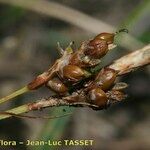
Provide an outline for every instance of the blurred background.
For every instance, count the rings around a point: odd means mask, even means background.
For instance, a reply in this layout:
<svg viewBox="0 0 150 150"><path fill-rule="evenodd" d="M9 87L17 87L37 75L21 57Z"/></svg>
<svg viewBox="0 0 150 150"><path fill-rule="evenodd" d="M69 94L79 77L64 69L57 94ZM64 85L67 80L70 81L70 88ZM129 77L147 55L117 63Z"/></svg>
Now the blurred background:
<svg viewBox="0 0 150 150"><path fill-rule="evenodd" d="M36 76L48 68L56 59L60 57L57 50L57 42L59 42L64 49L70 41L75 41L74 49L79 46L81 42L92 37L101 32L113 32L124 27L129 30L129 35L123 34L116 39L117 48L110 52L103 60L101 65L103 66L110 63L115 59L121 56L139 48L149 43L150 39L150 0L115 0L57 0L53 1L43 0L0 0L0 97L5 96L22 87L31 81ZM95 144L91 147L79 147L81 146L59 147L39 146L29 147L22 145L15 147L0 147L0 149L17 150L23 149L24 150L51 150L55 149L74 150L92 150L146 150L150 149L150 124L149 115L150 111L149 107L150 93L150 68L147 66L127 75L123 76L118 80L128 83L129 87L126 91L128 97L124 102L117 104L106 110L98 111L94 111L87 108L69 108L65 107L55 108L48 108L42 111L30 112L30 115L39 115L43 116L48 115L50 116L61 115L72 111L72 115L63 118L59 118L51 120L37 119L24 119L12 118L0 121L0 139L7 140L25 141L26 139L34 140L89 139L93 139ZM1 111L8 109L49 96L54 93L45 88L20 96L14 100L0 106Z"/></svg>

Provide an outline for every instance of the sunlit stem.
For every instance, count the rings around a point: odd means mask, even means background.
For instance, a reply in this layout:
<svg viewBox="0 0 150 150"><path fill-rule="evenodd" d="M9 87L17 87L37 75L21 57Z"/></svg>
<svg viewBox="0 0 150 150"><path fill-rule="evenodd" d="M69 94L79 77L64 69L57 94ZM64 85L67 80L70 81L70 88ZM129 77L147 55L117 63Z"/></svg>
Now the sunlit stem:
<svg viewBox="0 0 150 150"><path fill-rule="evenodd" d="M16 97L25 93L29 91L28 87L26 86L16 91L11 94L0 99L0 104L1 104L10 100Z"/></svg>

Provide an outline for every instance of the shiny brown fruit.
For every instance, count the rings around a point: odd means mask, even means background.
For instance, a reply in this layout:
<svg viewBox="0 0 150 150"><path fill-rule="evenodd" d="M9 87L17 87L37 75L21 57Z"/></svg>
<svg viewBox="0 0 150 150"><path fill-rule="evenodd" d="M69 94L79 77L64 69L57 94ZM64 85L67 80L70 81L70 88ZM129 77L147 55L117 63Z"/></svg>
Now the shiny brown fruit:
<svg viewBox="0 0 150 150"><path fill-rule="evenodd" d="M90 91L89 91L88 95L89 101L88 99L89 103L96 105L100 107L104 107L107 106L107 97L104 91L99 88L95 88L93 89Z"/></svg>
<svg viewBox="0 0 150 150"><path fill-rule="evenodd" d="M63 72L62 70L63 76L64 78L70 81L76 82L80 80L85 76L85 72L79 67L74 65L67 65L63 67Z"/></svg>
<svg viewBox="0 0 150 150"><path fill-rule="evenodd" d="M109 89L110 87L111 89L111 87L114 83L117 75L116 71L110 68L104 68L104 70L103 68L97 76L95 80L96 84L103 90L105 91Z"/></svg>
<svg viewBox="0 0 150 150"><path fill-rule="evenodd" d="M107 44L112 44L114 42L114 38L115 34L113 33L101 33L94 38L94 39L101 40L103 40L107 42Z"/></svg>
<svg viewBox="0 0 150 150"><path fill-rule="evenodd" d="M90 56L92 58L99 59L105 55L108 51L108 46L107 42L102 40L96 39L92 40L91 40L88 45L84 52L84 54Z"/></svg>
<svg viewBox="0 0 150 150"><path fill-rule="evenodd" d="M89 41L87 48L85 50L84 54L87 55L92 56L90 57L98 59L104 56L108 51L108 45L113 43L114 42L114 38L115 34L113 33L102 33L98 35L93 39L94 40Z"/></svg>
<svg viewBox="0 0 150 150"><path fill-rule="evenodd" d="M68 88L57 78L55 78L47 82L46 86L48 87L52 90L61 95L66 93L68 90Z"/></svg>

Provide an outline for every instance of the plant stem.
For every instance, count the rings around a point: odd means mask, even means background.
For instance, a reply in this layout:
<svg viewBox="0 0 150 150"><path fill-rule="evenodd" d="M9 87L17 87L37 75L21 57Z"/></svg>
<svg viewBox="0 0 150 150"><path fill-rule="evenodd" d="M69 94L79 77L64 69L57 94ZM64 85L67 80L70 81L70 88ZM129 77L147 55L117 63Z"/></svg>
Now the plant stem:
<svg viewBox="0 0 150 150"><path fill-rule="evenodd" d="M150 44L146 45L148 46L145 46L142 48L133 52L129 53L129 54L124 56L119 59L114 61L114 63L113 63L108 67L113 69L117 71L118 71L118 75L120 75L128 73L139 67L141 67L145 65L149 65L150 63Z"/></svg>
<svg viewBox="0 0 150 150"><path fill-rule="evenodd" d="M29 111L29 108L27 104L23 105L13 109L11 109L5 112L17 114L21 114ZM0 120L11 117L13 115L5 114L0 114Z"/></svg>
<svg viewBox="0 0 150 150"><path fill-rule="evenodd" d="M28 87L26 86L16 91L11 94L0 99L0 104L1 104L10 100L13 98L14 98L25 93L29 91Z"/></svg>

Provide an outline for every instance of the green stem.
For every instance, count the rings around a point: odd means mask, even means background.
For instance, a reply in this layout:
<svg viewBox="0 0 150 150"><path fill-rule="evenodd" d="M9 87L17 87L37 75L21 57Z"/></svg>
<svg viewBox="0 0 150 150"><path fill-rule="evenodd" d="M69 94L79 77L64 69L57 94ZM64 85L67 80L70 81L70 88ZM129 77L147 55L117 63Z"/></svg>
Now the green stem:
<svg viewBox="0 0 150 150"><path fill-rule="evenodd" d="M25 104L25 105L20 106L13 109L11 109L5 112L16 114L20 114L30 111L28 105L29 104ZM12 115L6 114L0 114L0 120L5 119L11 117L12 117Z"/></svg>
<svg viewBox="0 0 150 150"><path fill-rule="evenodd" d="M14 98L25 93L29 91L29 88L26 86L16 91L11 94L0 99L0 104L1 104L10 100L13 98Z"/></svg>

